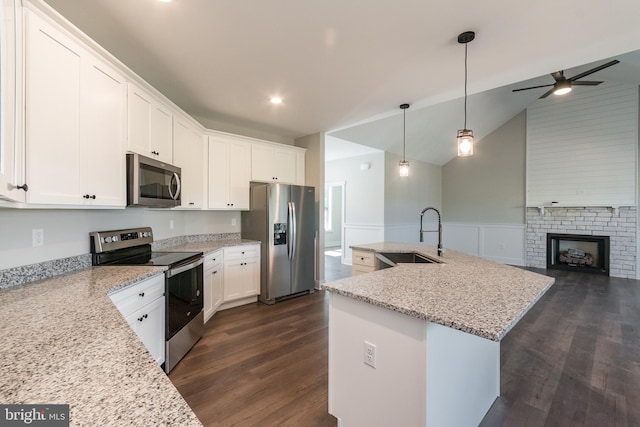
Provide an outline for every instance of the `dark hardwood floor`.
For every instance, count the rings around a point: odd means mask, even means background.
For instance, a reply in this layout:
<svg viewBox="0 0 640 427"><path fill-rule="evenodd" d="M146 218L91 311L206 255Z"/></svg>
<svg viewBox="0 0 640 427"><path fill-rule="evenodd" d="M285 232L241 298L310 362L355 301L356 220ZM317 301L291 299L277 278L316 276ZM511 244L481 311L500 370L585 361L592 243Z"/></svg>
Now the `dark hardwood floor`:
<svg viewBox="0 0 640 427"><path fill-rule="evenodd" d="M621 279L587 274L552 270L534 270L556 277L556 283L501 342L501 395L483 421L481 427L498 426L640 426L640 281Z"/></svg>
<svg viewBox="0 0 640 427"><path fill-rule="evenodd" d="M556 283L503 340L501 346L501 394L480 426L640 426L640 282L579 273L535 270L556 277ZM205 426L336 426L336 419L327 413L327 303L323 291L271 305L253 304L217 313L207 325L205 335L169 376Z"/></svg>

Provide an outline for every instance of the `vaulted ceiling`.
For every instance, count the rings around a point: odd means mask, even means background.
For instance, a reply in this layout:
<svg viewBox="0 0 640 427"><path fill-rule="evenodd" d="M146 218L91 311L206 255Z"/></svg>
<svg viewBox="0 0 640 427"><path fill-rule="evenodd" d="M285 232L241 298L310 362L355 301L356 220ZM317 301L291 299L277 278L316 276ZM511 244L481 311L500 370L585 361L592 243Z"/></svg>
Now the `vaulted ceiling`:
<svg viewBox="0 0 640 427"><path fill-rule="evenodd" d="M477 37L469 46L469 124L477 134L489 132L541 95L537 92L511 94L510 89L526 79L548 80L550 72L567 69L640 49L640 1L587 2L576 0L541 0L526 3L509 0L470 1L364 0L327 0L319 2L292 0L266 0L253 2L232 0L174 0L168 4L155 0L45 0L49 4L188 113L204 121L254 130L290 139L318 132L334 131L343 138L377 147L383 139L391 152L397 150L402 138L399 104L406 102L413 105L407 114L407 127L418 139L435 143L428 156L407 154L439 165L451 157L450 138L462 124L463 63L464 48L457 43L457 35L466 30L476 31ZM276 95L285 99L281 105L270 105L269 98ZM423 108L429 119L417 118ZM379 135L378 143L365 135Z"/></svg>

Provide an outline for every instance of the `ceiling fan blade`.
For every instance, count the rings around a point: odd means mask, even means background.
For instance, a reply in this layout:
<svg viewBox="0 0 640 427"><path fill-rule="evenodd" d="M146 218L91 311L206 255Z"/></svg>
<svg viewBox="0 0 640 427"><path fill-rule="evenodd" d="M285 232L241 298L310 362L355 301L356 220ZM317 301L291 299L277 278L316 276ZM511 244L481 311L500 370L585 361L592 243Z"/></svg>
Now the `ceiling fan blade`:
<svg viewBox="0 0 640 427"><path fill-rule="evenodd" d="M542 85L529 87L516 89L513 89L512 92L522 91L527 90L540 88L545 87L553 86L553 84L545 84L547 85Z"/></svg>
<svg viewBox="0 0 640 427"><path fill-rule="evenodd" d="M575 81L581 78L599 71L614 65L618 64L619 62L618 60L614 60L584 72L570 78L567 80L574 81Z"/></svg>
<svg viewBox="0 0 640 427"><path fill-rule="evenodd" d="M541 96L538 98L541 99L548 97L551 94L553 93L554 89L553 87L552 89L551 89Z"/></svg>
<svg viewBox="0 0 640 427"><path fill-rule="evenodd" d="M557 82L565 80L564 73L564 71L559 71L551 73L551 75L556 81Z"/></svg>
<svg viewBox="0 0 640 427"><path fill-rule="evenodd" d="M604 82L600 81L576 81L571 83L573 84L571 85L588 86L596 86Z"/></svg>

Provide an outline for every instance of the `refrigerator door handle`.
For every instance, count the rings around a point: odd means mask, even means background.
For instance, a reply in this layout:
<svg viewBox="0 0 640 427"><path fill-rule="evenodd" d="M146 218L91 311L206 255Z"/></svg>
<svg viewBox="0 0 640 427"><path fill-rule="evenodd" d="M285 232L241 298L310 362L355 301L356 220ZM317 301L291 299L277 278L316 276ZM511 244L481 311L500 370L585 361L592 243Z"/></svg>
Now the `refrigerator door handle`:
<svg viewBox="0 0 640 427"><path fill-rule="evenodd" d="M291 225L291 230L292 232L290 238L291 248L290 255L290 259L295 259L296 255L296 247L297 231L297 227L295 207L295 202L289 202L290 209Z"/></svg>
<svg viewBox="0 0 640 427"><path fill-rule="evenodd" d="M292 207L292 203L288 201L287 206L287 247L288 257L291 261L292 257L293 247L292 243L293 233L293 224Z"/></svg>

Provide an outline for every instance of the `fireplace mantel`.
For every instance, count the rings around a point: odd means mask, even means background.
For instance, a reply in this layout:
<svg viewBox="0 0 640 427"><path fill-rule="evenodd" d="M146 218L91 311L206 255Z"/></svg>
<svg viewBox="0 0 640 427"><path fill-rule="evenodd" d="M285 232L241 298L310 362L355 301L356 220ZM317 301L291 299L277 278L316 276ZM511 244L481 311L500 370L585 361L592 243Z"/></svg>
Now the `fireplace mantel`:
<svg viewBox="0 0 640 427"><path fill-rule="evenodd" d="M548 204L550 205L527 206L527 208L534 208L538 209L541 214L544 215L545 209L561 208L565 209L580 208L606 208L611 210L614 215L618 215L619 210L621 206L619 205L606 205L602 204L594 205L576 205L554 204Z"/></svg>

